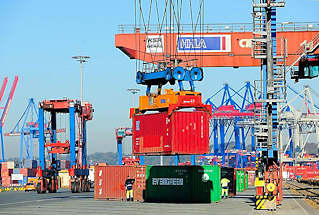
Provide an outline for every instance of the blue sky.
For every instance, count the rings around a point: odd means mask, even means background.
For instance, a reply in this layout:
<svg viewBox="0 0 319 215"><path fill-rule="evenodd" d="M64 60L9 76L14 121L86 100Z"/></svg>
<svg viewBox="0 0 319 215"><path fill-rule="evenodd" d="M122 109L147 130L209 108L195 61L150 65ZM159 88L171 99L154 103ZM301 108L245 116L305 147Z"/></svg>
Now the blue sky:
<svg viewBox="0 0 319 215"><path fill-rule="evenodd" d="M76 0L37 1L33 0L24 1L12 0L8 1L2 0L0 4L0 82L6 76L10 77L7 93L15 75L19 75L19 81L4 129L5 132L10 130L16 123L26 106L29 97L33 97L37 102L43 99L56 99L64 97L73 98L79 98L79 64L70 58L74 55L89 55L93 58L84 66L84 99L90 101L95 108L94 119L88 123L88 153L115 151L116 146L113 128L129 126L131 121L128 119L129 107L132 102L132 97L125 89L130 88L140 88L144 94L144 88L137 85L135 81L135 63L114 47L114 37L118 24L134 24L134 0L111 1L103 0L86 1ZM231 68L207 68L205 72L204 80L197 85L205 99L222 87L223 83L227 82L235 88L242 86L245 81L258 79L258 68L240 68L235 70ZM230 0L218 1L206 0L205 17L205 23L228 23L251 22L251 0ZM288 0L285 8L278 9L278 22L287 21L303 22L318 21L319 0ZM19 138L5 138L6 157L19 156ZM318 80L312 80L305 83L312 85L319 93ZM165 0L158 0L159 4Z"/></svg>

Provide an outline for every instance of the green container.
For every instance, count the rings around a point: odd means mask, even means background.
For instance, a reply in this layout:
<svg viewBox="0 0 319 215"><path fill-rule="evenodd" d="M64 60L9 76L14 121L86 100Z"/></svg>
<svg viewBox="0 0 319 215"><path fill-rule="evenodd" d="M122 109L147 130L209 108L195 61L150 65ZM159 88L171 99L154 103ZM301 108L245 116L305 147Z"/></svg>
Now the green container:
<svg viewBox="0 0 319 215"><path fill-rule="evenodd" d="M236 192L243 192L245 188L245 178L244 171L242 170L236 170Z"/></svg>
<svg viewBox="0 0 319 215"><path fill-rule="evenodd" d="M148 166L146 170L146 182L145 201L150 202L163 202L186 203L208 203L220 201L221 196L220 175L220 167L216 166Z"/></svg>
<svg viewBox="0 0 319 215"><path fill-rule="evenodd" d="M221 186L220 182L221 178L221 174L220 167L218 166L193 166L193 180L192 185L193 189L192 190L192 201L195 202L207 203L216 202L220 201L221 197Z"/></svg>

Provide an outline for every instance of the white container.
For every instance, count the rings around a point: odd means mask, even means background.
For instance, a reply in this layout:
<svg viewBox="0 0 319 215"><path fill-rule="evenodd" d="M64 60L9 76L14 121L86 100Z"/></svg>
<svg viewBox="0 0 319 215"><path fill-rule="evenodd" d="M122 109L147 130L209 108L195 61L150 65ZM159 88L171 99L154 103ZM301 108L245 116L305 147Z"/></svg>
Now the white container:
<svg viewBox="0 0 319 215"><path fill-rule="evenodd" d="M13 161L8 161L6 162L7 164L7 169L14 169L15 167L15 162Z"/></svg>
<svg viewBox="0 0 319 215"><path fill-rule="evenodd" d="M90 167L89 170L89 176L88 177L89 181L94 182L94 167Z"/></svg>
<svg viewBox="0 0 319 215"><path fill-rule="evenodd" d="M59 182L61 188L65 188L65 189L69 188L69 184L70 180L69 172L67 171L60 171L59 174L60 181Z"/></svg>
<svg viewBox="0 0 319 215"><path fill-rule="evenodd" d="M23 174L12 174L11 176L11 180L23 180Z"/></svg>

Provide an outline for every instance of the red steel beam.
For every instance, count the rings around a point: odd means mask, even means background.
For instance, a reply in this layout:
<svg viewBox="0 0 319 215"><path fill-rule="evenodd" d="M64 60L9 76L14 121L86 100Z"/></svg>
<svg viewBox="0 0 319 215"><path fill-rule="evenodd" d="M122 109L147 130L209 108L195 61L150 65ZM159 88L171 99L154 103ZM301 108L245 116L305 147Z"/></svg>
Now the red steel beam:
<svg viewBox="0 0 319 215"><path fill-rule="evenodd" d="M189 46L190 43L185 40L181 45L177 45L178 37L188 37L190 38L195 34L191 33L184 33L180 34L174 33L169 34L161 33L163 34L150 33L148 34L136 32L137 33L131 33L115 34L115 46L118 48L130 58L141 60L147 62L159 62L163 61L168 62L174 59L182 60L182 62L187 62L191 65L196 61L196 66L205 67L255 67L261 65L261 60L252 58L251 41L253 37L252 32L240 32L208 33L198 33L197 37L204 37L208 38L219 37L221 42L220 50L216 51L209 50L194 52L188 51L181 51L180 46ZM296 52L304 41L310 42L319 32L319 31L288 31L284 32L277 32L277 55L279 55L283 49L281 45L282 38L287 39L287 53L288 55L286 64L291 65L297 58ZM154 38L161 38L162 48L149 48L158 44ZM193 45L198 46L203 45L199 39L191 44ZM315 53L319 53L318 49Z"/></svg>
<svg viewBox="0 0 319 215"><path fill-rule="evenodd" d="M5 89L8 81L8 77L5 77L3 81L3 82L0 92L0 104L2 99L2 98L4 94Z"/></svg>
<svg viewBox="0 0 319 215"><path fill-rule="evenodd" d="M0 122L1 122L1 126L2 128L4 124L8 113L8 111L10 107L13 97L18 81L18 76L15 76L15 78L11 88L9 96L6 104L4 108L3 114L2 114Z"/></svg>

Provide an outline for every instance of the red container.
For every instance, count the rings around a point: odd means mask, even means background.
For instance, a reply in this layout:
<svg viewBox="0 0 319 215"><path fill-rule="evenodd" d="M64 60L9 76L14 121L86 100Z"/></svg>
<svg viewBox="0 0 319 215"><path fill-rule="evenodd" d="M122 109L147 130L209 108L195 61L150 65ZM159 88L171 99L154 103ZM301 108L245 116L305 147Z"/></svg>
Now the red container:
<svg viewBox="0 0 319 215"><path fill-rule="evenodd" d="M133 120L133 154L140 155L144 154L149 155L157 155L161 154L165 155L184 154L204 154L209 152L209 113L202 111L195 111L191 112L181 111L177 111L170 115L166 112L151 114L134 115Z"/></svg>
<svg viewBox="0 0 319 215"><path fill-rule="evenodd" d="M13 169L1 169L1 176L11 176L12 173L13 175Z"/></svg>
<svg viewBox="0 0 319 215"><path fill-rule="evenodd" d="M11 177L9 176L2 176L2 185L3 187L7 187L11 186Z"/></svg>
<svg viewBox="0 0 319 215"><path fill-rule="evenodd" d="M5 162L4 161L1 165L1 169L7 169L7 163Z"/></svg>
<svg viewBox="0 0 319 215"><path fill-rule="evenodd" d="M19 173L24 175L22 176L26 176L35 177L36 175L36 169L22 168L21 167Z"/></svg>
<svg viewBox="0 0 319 215"><path fill-rule="evenodd" d="M250 186L254 186L255 180L255 172L253 171L247 171L248 175L248 185Z"/></svg>
<svg viewBox="0 0 319 215"><path fill-rule="evenodd" d="M145 178L146 166L95 166L95 175L94 182L95 180L94 193L94 199L107 199L124 200L126 199L125 182L128 176L135 179L135 182L133 186L134 194L134 201L143 201L143 191L145 188Z"/></svg>
<svg viewBox="0 0 319 215"><path fill-rule="evenodd" d="M68 160L60 160L60 168L63 169L69 169L70 167L70 161Z"/></svg>

